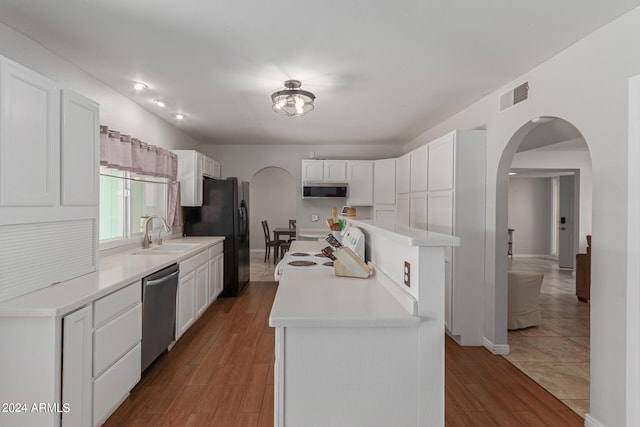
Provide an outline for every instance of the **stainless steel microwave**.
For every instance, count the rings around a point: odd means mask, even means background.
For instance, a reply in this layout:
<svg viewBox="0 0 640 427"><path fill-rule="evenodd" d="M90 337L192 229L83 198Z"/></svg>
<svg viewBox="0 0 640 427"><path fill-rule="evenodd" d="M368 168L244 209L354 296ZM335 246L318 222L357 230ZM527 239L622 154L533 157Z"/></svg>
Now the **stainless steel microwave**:
<svg viewBox="0 0 640 427"><path fill-rule="evenodd" d="M305 182L302 187L302 198L346 198L348 195L348 183L321 183Z"/></svg>

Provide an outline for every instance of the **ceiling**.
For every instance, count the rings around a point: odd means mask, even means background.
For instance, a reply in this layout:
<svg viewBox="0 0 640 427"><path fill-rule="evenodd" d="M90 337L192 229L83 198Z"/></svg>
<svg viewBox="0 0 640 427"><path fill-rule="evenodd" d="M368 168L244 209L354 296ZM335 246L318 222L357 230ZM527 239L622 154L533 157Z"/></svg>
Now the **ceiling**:
<svg viewBox="0 0 640 427"><path fill-rule="evenodd" d="M1 0L0 22L20 31L204 143L232 144L245 143L404 143L473 102L490 93L624 13L639 5L640 0L583 1L444 0L356 0L346 1L281 0L259 1L234 0ZM303 117L284 117L271 111L270 93L282 88L286 79L302 80L302 88L316 94L316 109ZM133 81L142 81L150 87L142 94L132 90ZM160 97L168 104L163 110L150 101ZM187 118L178 123L172 114L183 111Z"/></svg>

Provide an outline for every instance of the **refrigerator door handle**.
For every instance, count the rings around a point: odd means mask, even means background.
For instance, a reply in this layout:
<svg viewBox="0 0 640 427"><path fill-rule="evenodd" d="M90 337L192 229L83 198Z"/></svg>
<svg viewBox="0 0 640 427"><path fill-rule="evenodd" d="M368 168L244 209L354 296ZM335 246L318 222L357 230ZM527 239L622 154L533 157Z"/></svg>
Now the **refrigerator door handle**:
<svg viewBox="0 0 640 427"><path fill-rule="evenodd" d="M248 228L248 215L245 201L243 200L240 205L240 234L243 238L247 236Z"/></svg>

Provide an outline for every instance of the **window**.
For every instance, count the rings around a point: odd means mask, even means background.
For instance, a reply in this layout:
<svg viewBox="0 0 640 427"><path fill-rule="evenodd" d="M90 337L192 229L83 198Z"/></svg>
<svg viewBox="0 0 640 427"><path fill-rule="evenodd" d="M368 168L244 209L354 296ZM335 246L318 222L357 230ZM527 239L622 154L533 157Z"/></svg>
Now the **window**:
<svg viewBox="0 0 640 427"><path fill-rule="evenodd" d="M99 237L102 248L126 244L141 237L144 232L143 226L147 218L151 216L160 216L166 218L168 202L168 179L137 175L132 173L101 167L100 186L100 228ZM159 230L161 226L161 221L153 221L150 231Z"/></svg>

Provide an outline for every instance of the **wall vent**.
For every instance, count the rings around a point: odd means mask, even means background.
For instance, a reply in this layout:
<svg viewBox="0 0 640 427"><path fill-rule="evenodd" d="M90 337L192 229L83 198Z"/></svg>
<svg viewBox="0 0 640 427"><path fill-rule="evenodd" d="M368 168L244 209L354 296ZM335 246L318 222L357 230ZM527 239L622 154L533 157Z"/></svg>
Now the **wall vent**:
<svg viewBox="0 0 640 427"><path fill-rule="evenodd" d="M529 86L528 82L526 82L505 93L500 97L500 112L519 103L523 101L528 99L529 95Z"/></svg>

